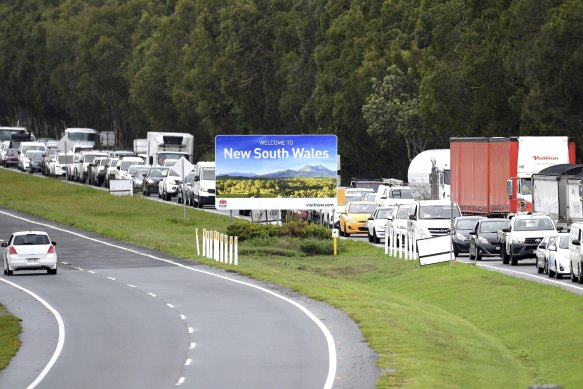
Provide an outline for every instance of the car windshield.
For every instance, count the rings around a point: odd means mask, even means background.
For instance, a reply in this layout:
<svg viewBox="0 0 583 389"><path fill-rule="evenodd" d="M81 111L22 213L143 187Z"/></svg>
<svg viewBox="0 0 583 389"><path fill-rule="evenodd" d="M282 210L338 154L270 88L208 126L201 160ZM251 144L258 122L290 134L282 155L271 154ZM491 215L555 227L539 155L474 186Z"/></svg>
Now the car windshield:
<svg viewBox="0 0 583 389"><path fill-rule="evenodd" d="M98 154L86 154L84 157L84 161L87 163L91 163L96 157L100 157L100 155Z"/></svg>
<svg viewBox="0 0 583 389"><path fill-rule="evenodd" d="M383 208L378 211L376 217L379 218L386 219L389 217L393 210L393 208Z"/></svg>
<svg viewBox="0 0 583 389"><path fill-rule="evenodd" d="M410 207L399 207L395 219L407 219Z"/></svg>
<svg viewBox="0 0 583 389"><path fill-rule="evenodd" d="M367 204L351 203L348 210L347 211L348 213L359 214L370 214L375 211L373 210L376 208L376 204Z"/></svg>
<svg viewBox="0 0 583 389"><path fill-rule="evenodd" d="M34 161L42 161L44 157L44 155L41 151L41 153L33 153L32 158L30 158Z"/></svg>
<svg viewBox="0 0 583 389"><path fill-rule="evenodd" d="M147 173L148 169L146 168L138 168L136 172L136 176L140 176Z"/></svg>
<svg viewBox="0 0 583 389"><path fill-rule="evenodd" d="M346 204L347 203L354 201L360 201L361 199L361 195L354 195L350 194L352 195L346 195L345 200Z"/></svg>
<svg viewBox="0 0 583 389"><path fill-rule="evenodd" d="M126 170L132 165L139 165L143 164L143 162L141 163L138 161L123 161L122 159L121 170Z"/></svg>
<svg viewBox="0 0 583 389"><path fill-rule="evenodd" d="M128 174L132 175L137 173L138 167L136 166L130 166L128 169Z"/></svg>
<svg viewBox="0 0 583 389"><path fill-rule="evenodd" d="M456 222L456 227L457 229L466 230L471 230L475 228L476 222L480 219L473 218L467 219L463 218L461 219L457 219Z"/></svg>
<svg viewBox="0 0 583 389"><path fill-rule="evenodd" d="M561 236L559 242L559 248L562 249L569 249L569 236L567 235L563 235L565 236Z"/></svg>
<svg viewBox="0 0 583 389"><path fill-rule="evenodd" d="M425 205L420 207L420 211L419 209L421 219L449 219L452 215L455 219L455 217L461 216L457 208L455 206L453 210L453 216L452 213L452 207L449 205Z"/></svg>
<svg viewBox="0 0 583 389"><path fill-rule="evenodd" d="M508 222L506 221L483 221L480 226L479 231L485 233L494 233L506 227Z"/></svg>
<svg viewBox="0 0 583 389"><path fill-rule="evenodd" d="M168 168L151 168L149 172L149 176L158 177L162 177L167 174Z"/></svg>
<svg viewBox="0 0 583 389"><path fill-rule="evenodd" d="M409 199L413 199L413 193L411 189L392 189L390 193L390 197L392 198Z"/></svg>
<svg viewBox="0 0 583 389"><path fill-rule="evenodd" d="M207 167L209 168L204 168L202 169L202 173L200 179L203 180L215 180L215 168L213 167Z"/></svg>
<svg viewBox="0 0 583 389"><path fill-rule="evenodd" d="M553 222L548 218L541 218L537 219L524 219L516 220L514 227L514 230L519 231L525 231L548 230L553 230L554 228Z"/></svg>
<svg viewBox="0 0 583 389"><path fill-rule="evenodd" d="M27 234L25 235L19 235L15 236L12 245L43 245L50 244L50 241L47 235L41 234Z"/></svg>

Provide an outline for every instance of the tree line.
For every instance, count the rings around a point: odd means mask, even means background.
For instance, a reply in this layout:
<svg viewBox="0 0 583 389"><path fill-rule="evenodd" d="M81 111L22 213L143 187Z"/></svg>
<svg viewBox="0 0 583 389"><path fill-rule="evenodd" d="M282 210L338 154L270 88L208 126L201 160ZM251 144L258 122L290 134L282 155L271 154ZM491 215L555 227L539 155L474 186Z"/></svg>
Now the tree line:
<svg viewBox="0 0 583 389"><path fill-rule="evenodd" d="M576 0L308 0L167 0L163 1L129 0L11 0L0 3L0 125L22 124L40 136L58 137L65 127L90 127L102 131L114 131L117 145L129 147L134 138L144 138L147 131L191 132L196 138L195 154L201 159L214 158L214 136L221 134L337 134L343 180L353 176L405 178L409 160L425 148L447 148L450 136L569 135L577 138L579 156L583 155L583 2Z"/></svg>

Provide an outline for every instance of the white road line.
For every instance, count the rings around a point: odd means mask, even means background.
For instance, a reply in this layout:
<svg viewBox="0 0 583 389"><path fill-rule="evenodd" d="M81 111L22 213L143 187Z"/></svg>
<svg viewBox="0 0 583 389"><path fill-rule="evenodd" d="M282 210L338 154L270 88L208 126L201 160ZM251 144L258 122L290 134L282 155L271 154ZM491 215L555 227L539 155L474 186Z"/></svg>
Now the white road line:
<svg viewBox="0 0 583 389"><path fill-rule="evenodd" d="M195 343L191 343L189 349L191 350L195 348L196 346L196 344Z"/></svg>
<svg viewBox="0 0 583 389"><path fill-rule="evenodd" d="M195 331L194 330L193 327L188 327L188 333L191 334Z"/></svg>
<svg viewBox="0 0 583 389"><path fill-rule="evenodd" d="M43 299L33 292L5 279L0 278L0 281L4 282L14 287L23 291L31 296L44 305L53 315L57 321L59 334L56 348L47 364L36 378L26 389L33 389L41 382L51 369L59 357L63 349L65 340L65 328L63 320L59 312L50 305Z"/></svg>
<svg viewBox="0 0 583 389"><path fill-rule="evenodd" d="M150 295L152 297L156 297L156 294L149 292L148 291L148 295Z"/></svg>
<svg viewBox="0 0 583 389"><path fill-rule="evenodd" d="M167 303L169 304L165 304L170 308L175 308L174 305Z"/></svg>
<svg viewBox="0 0 583 389"><path fill-rule="evenodd" d="M181 320L186 320L186 316L184 315L180 315Z"/></svg>
<svg viewBox="0 0 583 389"><path fill-rule="evenodd" d="M127 284L127 286L132 288L136 288L136 286L131 284Z"/></svg>
<svg viewBox="0 0 583 389"><path fill-rule="evenodd" d="M89 273L94 274L95 274L95 272L90 270L88 270Z"/></svg>
<svg viewBox="0 0 583 389"><path fill-rule="evenodd" d="M221 279L253 288L271 295L284 301L294 306L300 310L316 324L325 337L328 349L328 373L323 389L329 389L333 387L335 377L337 368L336 355L336 350L333 336L325 325L311 312L300 304L284 296L263 287L217 274L207 271L193 268L189 266L170 260L158 257L154 255L148 254L132 249L89 237L79 233L58 227L28 219L12 214L6 212L0 211L1 214L31 223L63 232L92 241L139 255L148 257L158 261L174 265L181 268Z"/></svg>
<svg viewBox="0 0 583 389"><path fill-rule="evenodd" d="M540 280L543 280L557 285L564 286L582 291L583 291L583 287L561 282L550 278L540 276L527 273L523 273L519 271L508 269L501 268L489 265L479 264L475 264L479 267L482 267L504 272L512 273Z"/></svg>
<svg viewBox="0 0 583 389"><path fill-rule="evenodd" d="M185 381L185 377L180 377L180 378L176 384L176 386L178 386L182 385Z"/></svg>
<svg viewBox="0 0 583 389"><path fill-rule="evenodd" d="M187 366L191 365L192 361L192 359L186 359L185 364L185 366Z"/></svg>

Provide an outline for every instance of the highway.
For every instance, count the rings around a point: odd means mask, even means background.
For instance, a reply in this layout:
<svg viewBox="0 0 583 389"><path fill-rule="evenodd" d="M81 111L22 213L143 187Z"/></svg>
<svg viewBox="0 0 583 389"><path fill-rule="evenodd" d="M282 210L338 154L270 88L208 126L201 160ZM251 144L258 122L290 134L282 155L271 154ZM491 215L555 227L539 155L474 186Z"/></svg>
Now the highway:
<svg viewBox="0 0 583 389"><path fill-rule="evenodd" d="M375 355L363 343L358 327L344 315L331 307L267 285L263 285L233 274L66 227L0 208L0 238L7 239L12 231L31 229L45 230L57 244L59 268L56 277L42 272L16 272L13 277L0 276L0 302L23 321L22 347L7 369L0 373L0 388L166 388L180 386L191 388L294 388L373 387L376 378ZM342 344L342 351L336 351L336 344Z"/></svg>

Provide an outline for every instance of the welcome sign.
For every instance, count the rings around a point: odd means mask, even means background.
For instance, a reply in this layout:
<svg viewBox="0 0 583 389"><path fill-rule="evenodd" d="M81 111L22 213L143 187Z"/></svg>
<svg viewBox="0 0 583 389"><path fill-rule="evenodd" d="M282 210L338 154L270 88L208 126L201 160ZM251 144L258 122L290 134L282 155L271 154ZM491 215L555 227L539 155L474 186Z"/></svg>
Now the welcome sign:
<svg viewBox="0 0 583 389"><path fill-rule="evenodd" d="M334 208L336 204L337 174L337 137L333 135L219 135L215 139L216 185L216 209L313 209Z"/></svg>

